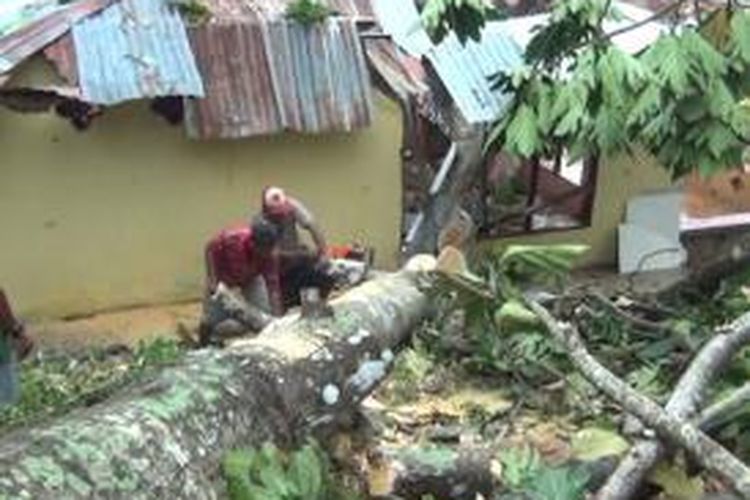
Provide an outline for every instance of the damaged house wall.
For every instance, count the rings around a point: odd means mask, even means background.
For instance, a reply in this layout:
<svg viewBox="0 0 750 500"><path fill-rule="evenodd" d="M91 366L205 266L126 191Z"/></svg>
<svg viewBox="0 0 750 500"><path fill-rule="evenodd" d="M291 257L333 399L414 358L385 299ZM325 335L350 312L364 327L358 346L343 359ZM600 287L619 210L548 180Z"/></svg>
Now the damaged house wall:
<svg viewBox="0 0 750 500"><path fill-rule="evenodd" d="M667 171L660 166L656 160L644 153L639 153L635 156L622 155L602 160L598 174L591 225L585 228L570 230L553 230L520 236L484 241L484 248L501 249L512 244L550 244L574 242L590 246L590 250L580 261L581 266L610 265L617 263L617 228L623 220L628 200L637 195L671 185Z"/></svg>
<svg viewBox="0 0 750 500"><path fill-rule="evenodd" d="M485 241L483 245L485 249L501 249L512 244L550 244L574 242L590 246L590 250L580 261L581 265L609 265L617 263L617 228L623 220L628 200L636 195L672 185L669 174L655 159L644 153L638 153L634 156L622 155L602 160L598 174L591 225L583 229L553 231Z"/></svg>
<svg viewBox="0 0 750 500"><path fill-rule="evenodd" d="M398 253L401 206L401 177L399 151L403 134L399 105L376 95L373 126L354 133L310 136L280 135L233 141L189 141L181 127L170 127L143 102L109 108L82 133L54 114L21 114L0 107L0 225L3 229L3 249L0 253L0 282L11 291L25 316L65 316L134 305L170 302L198 297L202 288L204 243L218 228L245 220L257 206L260 190L267 184L281 184L315 211L333 243L357 240L374 247L378 266L394 267ZM16 82L48 81L52 75L48 67L37 58L26 67Z"/></svg>

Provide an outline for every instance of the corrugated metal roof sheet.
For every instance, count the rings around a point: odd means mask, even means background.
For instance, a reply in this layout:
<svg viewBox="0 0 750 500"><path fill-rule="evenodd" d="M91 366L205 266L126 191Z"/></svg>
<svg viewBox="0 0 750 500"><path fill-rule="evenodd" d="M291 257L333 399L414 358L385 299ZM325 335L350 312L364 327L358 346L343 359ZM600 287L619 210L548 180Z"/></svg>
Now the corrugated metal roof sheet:
<svg viewBox="0 0 750 500"><path fill-rule="evenodd" d="M0 4L0 36L4 36L37 20L49 14L59 7L58 0L4 0Z"/></svg>
<svg viewBox="0 0 750 500"><path fill-rule="evenodd" d="M365 51L371 66L393 90L405 96L410 95L418 96L429 91L424 77L415 77L409 70L407 56L403 56L391 41L382 39L375 39L365 41Z"/></svg>
<svg viewBox="0 0 750 500"><path fill-rule="evenodd" d="M480 42L468 41L464 47L453 34L437 45L433 45L421 24L419 15L413 0L373 0L375 13L383 29L403 49L412 55L425 57L434 68L442 83L467 121L472 124L490 122L500 118L510 98L491 88L489 78L499 72L510 72L523 64L523 49L533 35L532 28L546 21L546 15L541 15L512 18L508 20L488 23L483 30ZM638 29L613 38L614 42L624 50L635 53L655 40L664 28L657 23L648 23ZM614 3L624 15L624 19L605 23L605 31L611 31L648 17L648 12L619 2Z"/></svg>
<svg viewBox="0 0 750 500"><path fill-rule="evenodd" d="M432 48L433 44L423 27L419 13L413 0L372 0L373 9L383 32L389 35L401 48L414 57L420 57Z"/></svg>
<svg viewBox="0 0 750 500"><path fill-rule="evenodd" d="M81 19L98 11L110 4L112 0L80 0L61 7L48 15L25 26L0 39L0 76L7 78L7 73L24 60L42 49L70 30L73 25Z"/></svg>
<svg viewBox="0 0 750 500"><path fill-rule="evenodd" d="M270 21L275 21L284 18L288 6L293 0L206 0L206 4L211 11L214 19L239 21L241 18ZM369 0L322 0L320 1L340 16L360 20L370 20L376 18Z"/></svg>
<svg viewBox="0 0 750 500"><path fill-rule="evenodd" d="M189 135L198 138L234 138L273 133L285 130L307 132L350 131L370 124L372 113L371 90L366 65L354 23L351 19L332 18L321 24L308 28L283 20L260 22L211 23L191 30L191 39L206 85L207 95L206 99L190 99L186 104L186 123Z"/></svg>
<svg viewBox="0 0 750 500"><path fill-rule="evenodd" d="M162 0L122 0L99 14L83 20L75 25L72 32L77 60L78 73L83 99L88 102L103 104L112 104L137 98L175 95L204 96L203 86L187 36L185 27L178 11Z"/></svg>
<svg viewBox="0 0 750 500"><path fill-rule="evenodd" d="M468 123L477 124L494 121L502 116L510 99L508 95L491 88L491 78L499 72L511 72L523 64L523 51L511 38L498 31L489 23L483 31L481 42L469 41L463 46L453 33L439 44L428 51L426 56Z"/></svg>
<svg viewBox="0 0 750 500"><path fill-rule="evenodd" d="M68 33L49 46L44 51L45 56L56 68L59 75L69 84L74 86L78 86L78 80L77 59L72 34Z"/></svg>
<svg viewBox="0 0 750 500"><path fill-rule="evenodd" d="M374 0L374 8L380 24L399 46L414 57L424 57L430 62L441 81L467 122L477 124L493 121L500 117L509 101L509 97L491 89L490 78L501 71L510 71L522 64L522 49L508 36L497 30L494 23L488 23L483 30L480 42L469 41L463 46L452 33L437 45L433 44L422 26L419 14L413 0Z"/></svg>

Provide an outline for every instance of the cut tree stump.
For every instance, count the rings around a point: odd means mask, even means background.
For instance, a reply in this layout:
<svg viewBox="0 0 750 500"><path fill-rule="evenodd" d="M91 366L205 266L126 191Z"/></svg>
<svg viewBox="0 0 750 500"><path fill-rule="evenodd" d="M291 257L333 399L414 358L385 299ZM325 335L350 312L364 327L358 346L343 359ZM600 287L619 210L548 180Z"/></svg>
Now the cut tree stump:
<svg viewBox="0 0 750 500"><path fill-rule="evenodd" d="M270 440L281 446L292 445L312 430L336 425L337 418L369 394L386 375L394 357L393 350L404 341L427 312L427 299L417 286L421 272L434 268L434 258L419 255L402 271L377 278L332 301L335 317L310 321L291 315L276 321L255 338L239 341L224 350L210 349L192 352L178 365L116 397L91 408L80 410L45 425L9 435L0 440L0 499L151 498L217 499L223 486L219 467L222 456L230 448L258 446Z"/></svg>

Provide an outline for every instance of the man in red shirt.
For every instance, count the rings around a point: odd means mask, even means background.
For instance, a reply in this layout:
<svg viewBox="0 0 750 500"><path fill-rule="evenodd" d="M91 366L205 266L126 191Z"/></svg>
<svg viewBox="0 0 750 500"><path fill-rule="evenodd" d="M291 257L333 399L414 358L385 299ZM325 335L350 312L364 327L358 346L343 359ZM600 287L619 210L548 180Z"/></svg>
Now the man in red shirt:
<svg viewBox="0 0 750 500"><path fill-rule="evenodd" d="M254 218L251 225L222 230L210 240L205 249L207 279L203 313L200 328L201 343L206 344L215 339L260 330L270 322L273 316L281 316L284 312L279 273L278 254L279 228L262 216Z"/></svg>

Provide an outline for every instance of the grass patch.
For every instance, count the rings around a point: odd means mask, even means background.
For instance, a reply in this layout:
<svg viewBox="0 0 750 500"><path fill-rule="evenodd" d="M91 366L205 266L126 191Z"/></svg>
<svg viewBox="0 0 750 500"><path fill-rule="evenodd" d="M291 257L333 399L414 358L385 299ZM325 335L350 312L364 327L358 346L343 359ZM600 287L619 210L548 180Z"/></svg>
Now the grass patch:
<svg viewBox="0 0 750 500"><path fill-rule="evenodd" d="M328 457L316 442L312 442L292 452L286 452L269 443L258 449L247 449L231 451L223 460L222 467L230 500L264 500L268 499L289 500L353 500L361 498L357 493L345 489L337 484Z"/></svg>
<svg viewBox="0 0 750 500"><path fill-rule="evenodd" d="M107 398L117 391L155 369L173 364L182 357L184 350L176 341L169 339L157 339L149 342L142 342L132 351L124 347L117 350L112 349L94 348L72 354L58 354L42 351L33 358L21 365L21 383L20 398L16 405L0 408L0 435L18 427L33 424L50 417L58 416L76 408L90 406Z"/></svg>

